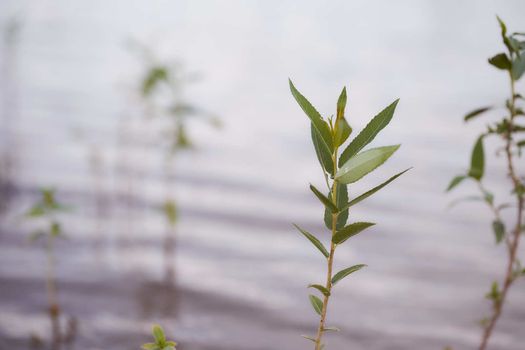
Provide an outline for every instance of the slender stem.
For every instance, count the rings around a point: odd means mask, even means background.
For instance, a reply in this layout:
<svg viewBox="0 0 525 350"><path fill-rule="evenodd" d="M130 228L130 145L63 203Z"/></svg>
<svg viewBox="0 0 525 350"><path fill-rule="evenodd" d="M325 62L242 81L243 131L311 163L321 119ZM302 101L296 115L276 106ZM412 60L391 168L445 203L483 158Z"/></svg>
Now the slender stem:
<svg viewBox="0 0 525 350"><path fill-rule="evenodd" d="M175 235L175 225L170 222L169 218L166 218L167 223L165 236L164 243L164 258L165 280L166 286L173 286L175 282L175 269L174 264L176 240ZM165 186L166 196L165 203L170 202L172 197L171 192L172 177L174 173L172 158L170 157L166 160L165 177Z"/></svg>
<svg viewBox="0 0 525 350"><path fill-rule="evenodd" d="M315 350L320 350L322 345L322 338L325 328L326 318L329 300L331 292L332 286L332 277L333 263L335 252L336 246L331 239L330 247L330 251L329 256L327 260L327 272L325 288L327 289L328 293L324 296L322 309L318 327L317 334L315 341ZM332 222L331 237L336 234L337 225L338 213L332 213ZM332 185L331 192L332 201L337 204L337 182L338 181L334 180ZM334 167L334 175L337 170L337 158L338 148L336 145L332 156Z"/></svg>
<svg viewBox="0 0 525 350"><path fill-rule="evenodd" d="M57 288L54 268L55 264L54 253L54 245L53 247L54 237L49 233L46 250L47 252L47 277L46 284L50 321L51 321L52 343L52 350L59 350L61 342L61 334L59 318L60 312L57 295Z"/></svg>
<svg viewBox="0 0 525 350"><path fill-rule="evenodd" d="M515 171L512 153L512 133L514 126L514 119L516 115L515 100L515 81L509 71L511 86L511 96L509 109L510 113L509 129L505 138L506 142L505 150L507 161L508 174L516 190L517 210L517 220L514 228L512 232L512 236L508 241L508 261L502 289L499 298L494 301L493 312L489 320L484 329L479 350L485 350L496 324L502 313L504 304L509 290L515 279L513 269L517 260L517 253L520 241L521 231L523 223L524 202L525 198L517 189L522 186L521 182Z"/></svg>

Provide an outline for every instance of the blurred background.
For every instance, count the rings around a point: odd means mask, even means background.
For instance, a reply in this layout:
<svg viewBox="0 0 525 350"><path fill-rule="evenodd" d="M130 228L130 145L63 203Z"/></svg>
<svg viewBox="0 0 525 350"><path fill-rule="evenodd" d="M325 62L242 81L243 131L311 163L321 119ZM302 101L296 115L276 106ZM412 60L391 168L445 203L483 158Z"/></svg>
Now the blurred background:
<svg viewBox="0 0 525 350"><path fill-rule="evenodd" d="M338 250L337 267L366 263L368 267L339 285L331 302L330 322L344 331L326 336L328 349L441 349L448 344L457 349L473 349L480 340L478 321L489 313L489 302L483 298L492 281L501 277L504 267L504 246L495 247L490 214L482 203L468 203L448 208L453 199L477 192L472 183L449 195L443 193L451 177L466 171L474 140L489 118L464 125L461 116L477 107L503 101L509 95L506 76L488 65L486 59L503 50L495 14L503 17L511 31L523 31L524 1L157 1L10 1L0 1L0 158L0 349L27 349L50 336L45 287L45 252L40 244L27 241L35 225L23 217L43 187L55 187L58 200L74 208L60 217L66 238L56 242L56 270L62 312L77 319L76 349L132 349L147 341L152 323L161 323L182 350L235 350L304 349L312 345L298 335L314 333L318 317L310 308L306 286L322 280L326 270L321 255L290 225L293 221L320 235L323 230L323 209L307 188L310 182L321 186L324 182L310 139L309 122L289 93L288 76L325 117L333 114L341 87L348 86L347 119L357 133L375 114L400 96L401 100L393 120L373 145L403 144L388 164L350 189L350 195L363 192L411 165L414 169L352 211L351 219L379 222L373 229ZM162 118L154 109L171 97L148 98L143 93L143 82L153 64L167 65L181 76L174 97L205 112L187 119L186 132L195 147L170 154ZM523 280L512 289L504 315L491 342L493 349L523 349L522 332L525 317ZM500 201L509 193L502 161L493 157L498 142L489 143L488 184ZM168 288L165 282L165 232L173 233L173 280ZM169 226L161 206L171 197L177 206L176 226Z"/></svg>

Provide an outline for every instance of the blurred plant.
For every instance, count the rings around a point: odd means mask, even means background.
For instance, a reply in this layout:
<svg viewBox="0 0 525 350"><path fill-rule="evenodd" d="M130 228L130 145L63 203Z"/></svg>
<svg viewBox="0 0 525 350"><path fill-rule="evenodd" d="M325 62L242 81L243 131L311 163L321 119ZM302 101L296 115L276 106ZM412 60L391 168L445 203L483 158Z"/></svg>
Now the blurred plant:
<svg viewBox="0 0 525 350"><path fill-rule="evenodd" d="M325 284L311 284L307 286L316 290L321 293L322 299L314 295L309 296L310 302L316 312L320 317L316 337L303 336L315 343L315 350L320 350L324 348L322 341L323 334L327 331L337 331L337 328L326 326L327 313L329 300L333 292L333 287L344 278L367 265L360 264L345 268L333 274L335 250L349 239L376 224L369 222L355 222L348 225L349 208L364 200L390 183L407 171L400 172L381 184L349 201L348 194L348 185L356 182L380 166L398 149L400 145L387 146L374 148L362 151L392 119L398 100L395 101L374 117L362 131L350 142L339 157L339 149L352 133L352 129L345 119L344 113L347 100L346 88L343 89L337 102L336 118L330 117L326 122L305 97L298 91L290 80L290 88L293 96L310 120L311 124L311 137L328 189L327 196L311 184L309 188L325 207L324 218L324 223L330 231L330 246L328 250L319 239L309 232L294 224L297 229L319 250L326 259L327 265L327 275Z"/></svg>
<svg viewBox="0 0 525 350"><path fill-rule="evenodd" d="M142 349L147 350L176 350L175 347L177 343L173 341L167 341L163 329L158 325L154 325L152 331L153 336L155 341L154 343L146 343L142 345Z"/></svg>
<svg viewBox="0 0 525 350"><path fill-rule="evenodd" d="M148 109L147 116L159 116L166 125L162 130L159 140L167 143L167 157L164 171L166 192L166 198L161 207L168 226L164 244L165 276L166 281L170 284L174 281L174 269L172 263L175 246L174 234L177 218L176 203L170 194L173 176L173 157L179 152L194 149L194 144L187 132L189 118L198 118L207 122L216 128L221 125L219 119L214 115L192 104L185 99L183 94L185 85L195 79L193 75L185 73L180 65L170 65L159 63L147 49L140 48L147 62L147 67L141 81L141 95Z"/></svg>
<svg viewBox="0 0 525 350"><path fill-rule="evenodd" d="M17 76L18 52L23 24L23 17L19 14L7 17L0 30L1 32L0 49L2 52L2 63L0 67L2 79L0 83L0 195L0 217L6 213L16 194L16 177L18 152L18 146L14 124L17 119L19 110L18 105L18 91Z"/></svg>
<svg viewBox="0 0 525 350"><path fill-rule="evenodd" d="M30 237L30 241L34 242L40 239L45 239L46 243L47 264L46 279L46 287L48 303L48 312L51 323L51 348L54 350L60 350L62 345L69 346L74 340L76 332L76 321L73 317L69 319L68 324L67 331L62 331L60 322L61 308L58 299L58 290L55 272L55 239L64 237L61 223L56 219L57 214L67 211L67 207L57 202L55 196L55 191L52 189L41 189L41 198L27 211L26 216L30 219L44 219L46 222L46 227L35 231Z"/></svg>
<svg viewBox="0 0 525 350"><path fill-rule="evenodd" d="M472 150L470 169L466 174L455 177L448 186L447 191L451 190L467 179L475 181L479 189L481 196L472 198L484 201L488 206L494 217L492 227L495 237L496 245L505 242L507 249L507 261L505 275L501 284L496 281L492 283L490 290L486 296L492 303L491 315L482 321L483 333L479 349L485 349L497 322L502 313L504 304L509 290L518 277L525 275L525 271L517 255L519 248L521 233L525 231L523 221L524 211L525 177L517 173L515 163L521 158L522 152L521 148L525 146L525 138L521 140L517 139L525 130L525 113L518 103L525 98L516 92L515 85L525 72L525 41L521 40L525 33L515 33L508 35L505 23L498 17L502 40L507 50L507 53L500 53L487 60L493 66L508 73L510 88L510 96L503 107L489 106L479 108L469 113L464 117L464 121L469 121L492 109L498 108L505 111L505 116L496 122L488 125L487 130L478 137ZM506 163L506 171L510 181L511 193L516 205L516 214L510 229L503 219L501 213L504 209L511 208L513 204L507 203L496 204L493 194L484 185L482 180L485 172L485 154L483 142L485 138L491 136L498 136L503 143L503 151Z"/></svg>

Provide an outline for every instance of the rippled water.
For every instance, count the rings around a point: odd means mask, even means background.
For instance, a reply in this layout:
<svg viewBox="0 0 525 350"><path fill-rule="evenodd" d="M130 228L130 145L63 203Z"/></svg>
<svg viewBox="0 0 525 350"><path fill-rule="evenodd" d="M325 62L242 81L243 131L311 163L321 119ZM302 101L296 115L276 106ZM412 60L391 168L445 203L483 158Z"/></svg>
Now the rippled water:
<svg viewBox="0 0 525 350"><path fill-rule="evenodd" d="M379 171L349 191L357 194L410 165L415 169L351 212L354 219L376 221L380 224L338 251L338 266L366 262L370 267L337 286L329 321L344 331L327 337L328 348L377 349L439 349L449 344L460 350L474 348L480 336L476 321L489 312L484 290L503 272L503 248L494 248L487 209L473 202L447 211L451 199L476 190L468 186L448 197L442 192L449 179L466 168L472 143L483 122L462 125L461 115L473 107L503 100L507 94L505 76L486 65L486 58L501 49L495 14L502 16L511 28L519 29L525 6L521 1L408 1L334 2L171 1L5 1L0 4L1 23L18 13L22 24L17 44L1 49L3 141L15 163L17 198L0 228L0 348L26 348L29 333L47 334L42 273L43 252L24 240L31 227L19 217L39 186L56 186L63 199L77 208L64 219L70 239L61 243L58 272L65 311L80 318L79 349L129 349L144 341L152 321L161 322L185 349L303 349L309 345L299 334L313 333L317 318L308 305L306 285L324 276L323 260L289 225L294 221L320 233L323 213L306 184L323 182L309 139L308 122L288 92L288 76L325 116L333 113L337 96L343 84L349 86L348 120L358 131L368 119L397 97L402 97L394 120L374 144L403 143L397 154ZM177 289L161 288L162 268L161 241L165 226L156 206L166 196L156 135L140 117L140 104L133 91L140 72L140 61L127 47L130 38L150 43L162 58L178 58L203 78L187 90L188 98L223 117L224 127L219 131L196 123L191 131L200 149L177 157L173 190L181 209L176 256ZM521 349L520 332L525 318L523 282L516 283L509 302L492 343L494 349ZM492 188L502 194L506 189L500 161L491 161L488 176ZM95 198L103 200L103 212L96 215ZM89 164L93 155L99 156L99 168Z"/></svg>

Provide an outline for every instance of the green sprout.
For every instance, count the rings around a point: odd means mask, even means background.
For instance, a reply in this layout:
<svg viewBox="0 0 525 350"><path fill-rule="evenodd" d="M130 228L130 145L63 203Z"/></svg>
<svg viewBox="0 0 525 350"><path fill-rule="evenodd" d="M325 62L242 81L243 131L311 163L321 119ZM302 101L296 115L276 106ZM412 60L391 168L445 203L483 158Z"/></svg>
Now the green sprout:
<svg viewBox="0 0 525 350"><path fill-rule="evenodd" d="M47 261L46 270L46 287L48 302L48 313L51 321L52 349L56 350L60 349L62 343L66 343L70 340L74 339L74 333L62 331L60 322L61 308L58 299L58 290L55 272L55 239L64 237L61 224L55 216L68 210L67 207L57 202L54 189L41 189L41 198L26 212L26 217L30 219L38 219L46 221L46 226L34 232L30 237L31 242L41 239L46 239L46 245ZM72 318L69 323L77 321Z"/></svg>
<svg viewBox="0 0 525 350"><path fill-rule="evenodd" d="M355 183L387 161L397 150L400 145L395 145L364 149L392 119L398 100L395 101L373 118L368 124L357 136L351 140L339 156L339 148L343 146L353 131L345 117L345 110L347 99L346 88L343 89L337 102L336 113L336 118L323 119L319 113L311 104L295 87L291 81L289 83L292 95L310 120L312 141L325 179L327 188L326 192L319 190L311 184L309 188L325 208L324 215L324 222L326 227L330 232L330 244L328 250L319 238L295 224L294 225L321 253L326 260L327 267L326 282L322 284L311 283L308 287L320 292L320 297L313 294L309 295L310 303L319 317L317 332L315 336L302 336L315 343L315 350L320 350L324 348L322 340L323 334L327 331L337 331L337 328L326 326L328 304L333 292L333 287L344 278L366 266L365 264L357 264L334 273L334 258L336 249L348 240L376 224L369 222L354 222L347 225L350 208L372 195L399 177L409 169L403 171L393 176L381 184L350 200L348 194L348 185Z"/></svg>
<svg viewBox="0 0 525 350"><path fill-rule="evenodd" d="M184 96L184 89L187 83L192 82L192 75L185 72L180 65L162 63L152 57L154 56L143 48L144 55L147 59L147 66L141 80L140 91L142 99L147 108L147 117L157 117L164 126L158 139L160 144L164 145L167 154L166 163L163 169L164 173L166 198L160 206L167 223L166 235L164 241L164 259L165 279L168 284L173 284L175 272L173 265L175 245L175 229L177 221L177 211L176 202L170 193L172 192L173 166L173 157L180 152L195 149L195 144L188 133L189 122L193 120L206 122L214 127L221 127L220 121L214 114L210 113L186 100Z"/></svg>
<svg viewBox="0 0 525 350"><path fill-rule="evenodd" d="M488 63L507 74L510 88L510 95L502 106L486 106L473 110L464 117L465 122L471 121L492 110L496 110L505 114L501 119L488 125L486 130L477 137L472 153L469 170L464 174L454 177L448 186L447 191L451 190L466 180L475 181L481 195L467 198L483 201L488 207L493 216L492 227L496 244L505 243L507 250L507 261L505 273L502 283L493 282L489 292L486 296L492 303L491 315L481 322L483 329L479 350L485 350L496 324L502 313L504 304L509 290L517 278L524 275L518 255L521 234L525 231L523 220L525 209L525 177L518 174L516 166L522 154L522 149L525 145L525 139L522 135L525 130L525 114L523 108L523 96L516 92L516 83L523 75L525 71L525 33L508 33L505 23L498 17L502 41L507 50L488 59ZM495 136L503 143L502 147L506 165L505 172L510 181L510 192L515 203L496 203L494 194L485 187L484 180L486 162L485 158L484 139ZM515 215L512 221L505 222L501 215L502 211L511 208L515 208Z"/></svg>
<svg viewBox="0 0 525 350"><path fill-rule="evenodd" d="M154 338L155 343L147 343L143 344L141 348L144 350L176 350L177 343L173 341L167 341L163 329L158 325L154 325L152 329L152 333Z"/></svg>

